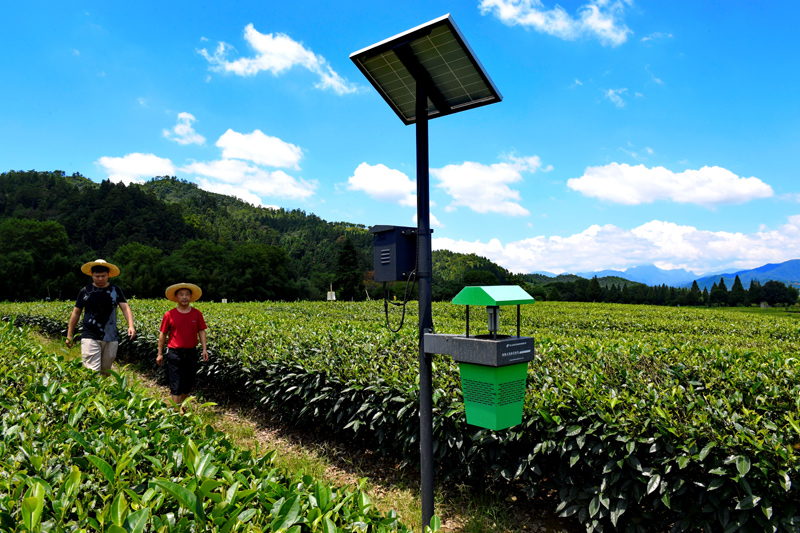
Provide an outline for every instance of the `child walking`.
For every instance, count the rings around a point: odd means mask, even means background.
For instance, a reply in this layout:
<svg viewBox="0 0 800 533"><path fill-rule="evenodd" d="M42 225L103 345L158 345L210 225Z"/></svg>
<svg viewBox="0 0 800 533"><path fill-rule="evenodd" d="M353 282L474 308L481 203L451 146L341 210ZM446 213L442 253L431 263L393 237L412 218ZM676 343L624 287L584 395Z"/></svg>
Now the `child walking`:
<svg viewBox="0 0 800 533"><path fill-rule="evenodd" d="M165 313L160 328L158 346L157 365L162 366L164 362L164 345L168 338L167 346L168 350L166 359L171 398L183 414L182 404L189 395L194 385L198 366L198 355L197 350L198 338L202 348L203 362L208 360L206 333L207 327L201 312L189 305L201 297L202 291L198 286L190 283L179 283L166 288L166 298L177 303L177 307Z"/></svg>

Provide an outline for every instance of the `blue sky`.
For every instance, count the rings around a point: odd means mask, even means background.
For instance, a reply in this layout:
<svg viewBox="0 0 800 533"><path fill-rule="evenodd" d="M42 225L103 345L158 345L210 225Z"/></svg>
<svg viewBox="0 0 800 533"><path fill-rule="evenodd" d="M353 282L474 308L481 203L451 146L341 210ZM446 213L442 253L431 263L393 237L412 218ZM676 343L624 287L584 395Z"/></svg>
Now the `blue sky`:
<svg viewBox="0 0 800 533"><path fill-rule="evenodd" d="M348 58L351 53L449 12L505 99L501 102L430 122L431 212L434 219L434 247L485 256L513 271L581 272L646 264L704 272L743 269L800 257L800 126L799 2L691 2L492 0L411 2L396 10L384 2L260 2L5 2L2 7L4 55L0 56L0 170L58 170L78 172L94 180L140 181L172 174L212 191L231 194L257 205L297 208L334 222L415 225L415 128L403 125Z"/></svg>

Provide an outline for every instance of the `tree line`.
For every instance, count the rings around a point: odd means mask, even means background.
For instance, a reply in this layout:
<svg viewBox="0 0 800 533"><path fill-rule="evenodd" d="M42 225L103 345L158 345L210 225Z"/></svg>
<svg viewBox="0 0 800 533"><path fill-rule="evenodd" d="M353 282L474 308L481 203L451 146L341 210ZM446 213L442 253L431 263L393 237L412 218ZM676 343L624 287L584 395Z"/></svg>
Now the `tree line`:
<svg viewBox="0 0 800 533"><path fill-rule="evenodd" d="M163 297L165 287L179 281L190 281L202 286L205 299L237 301L320 299L323 293L304 278L297 279L291 275L291 262L285 250L280 247L258 243L223 243L202 239L191 239L169 253L157 247L135 242L124 243L105 259L119 266L122 273L112 281L123 289L128 297L151 298ZM97 258L96 252L75 253L64 226L57 222L10 218L0 222L0 300L74 299L81 287L92 281L78 269L80 265ZM362 299L363 276L358 266L354 245L345 238L339 245L339 264L329 276L330 284L339 288L344 299Z"/></svg>
<svg viewBox="0 0 800 533"><path fill-rule="evenodd" d="M791 305L797 303L800 290L778 281L768 281L763 284L755 279L751 281L748 289L745 289L738 275L729 291L722 277L719 284L714 283L710 291L706 288L701 291L696 281L688 288L676 288L665 285L651 286L637 283L621 284L614 283L603 286L597 278L533 285L529 284L525 287L535 299L545 301L575 301L674 306L705 306L730 307L766 304L771 306L782 305Z"/></svg>

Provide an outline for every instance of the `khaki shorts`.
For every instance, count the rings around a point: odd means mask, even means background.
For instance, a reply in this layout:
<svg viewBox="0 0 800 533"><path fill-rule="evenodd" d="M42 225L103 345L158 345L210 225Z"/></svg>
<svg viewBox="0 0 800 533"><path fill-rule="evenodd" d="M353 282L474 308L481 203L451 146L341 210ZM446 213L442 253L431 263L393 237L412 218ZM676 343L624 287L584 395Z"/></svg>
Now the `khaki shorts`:
<svg viewBox="0 0 800 533"><path fill-rule="evenodd" d="M94 371L107 374L115 359L118 347L118 341L107 342L90 339L81 339L82 362L85 367Z"/></svg>

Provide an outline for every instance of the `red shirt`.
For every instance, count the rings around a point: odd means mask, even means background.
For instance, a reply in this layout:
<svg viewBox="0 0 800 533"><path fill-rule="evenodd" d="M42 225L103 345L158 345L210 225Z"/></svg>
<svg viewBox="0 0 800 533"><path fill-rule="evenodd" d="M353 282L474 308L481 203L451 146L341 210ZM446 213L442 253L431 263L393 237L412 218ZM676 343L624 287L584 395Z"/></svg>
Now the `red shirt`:
<svg viewBox="0 0 800 533"><path fill-rule="evenodd" d="M207 329L202 313L198 310L192 307L188 313L181 313L177 308L173 308L164 315L160 329L161 332L168 333L168 348L195 348L198 343L198 332Z"/></svg>

